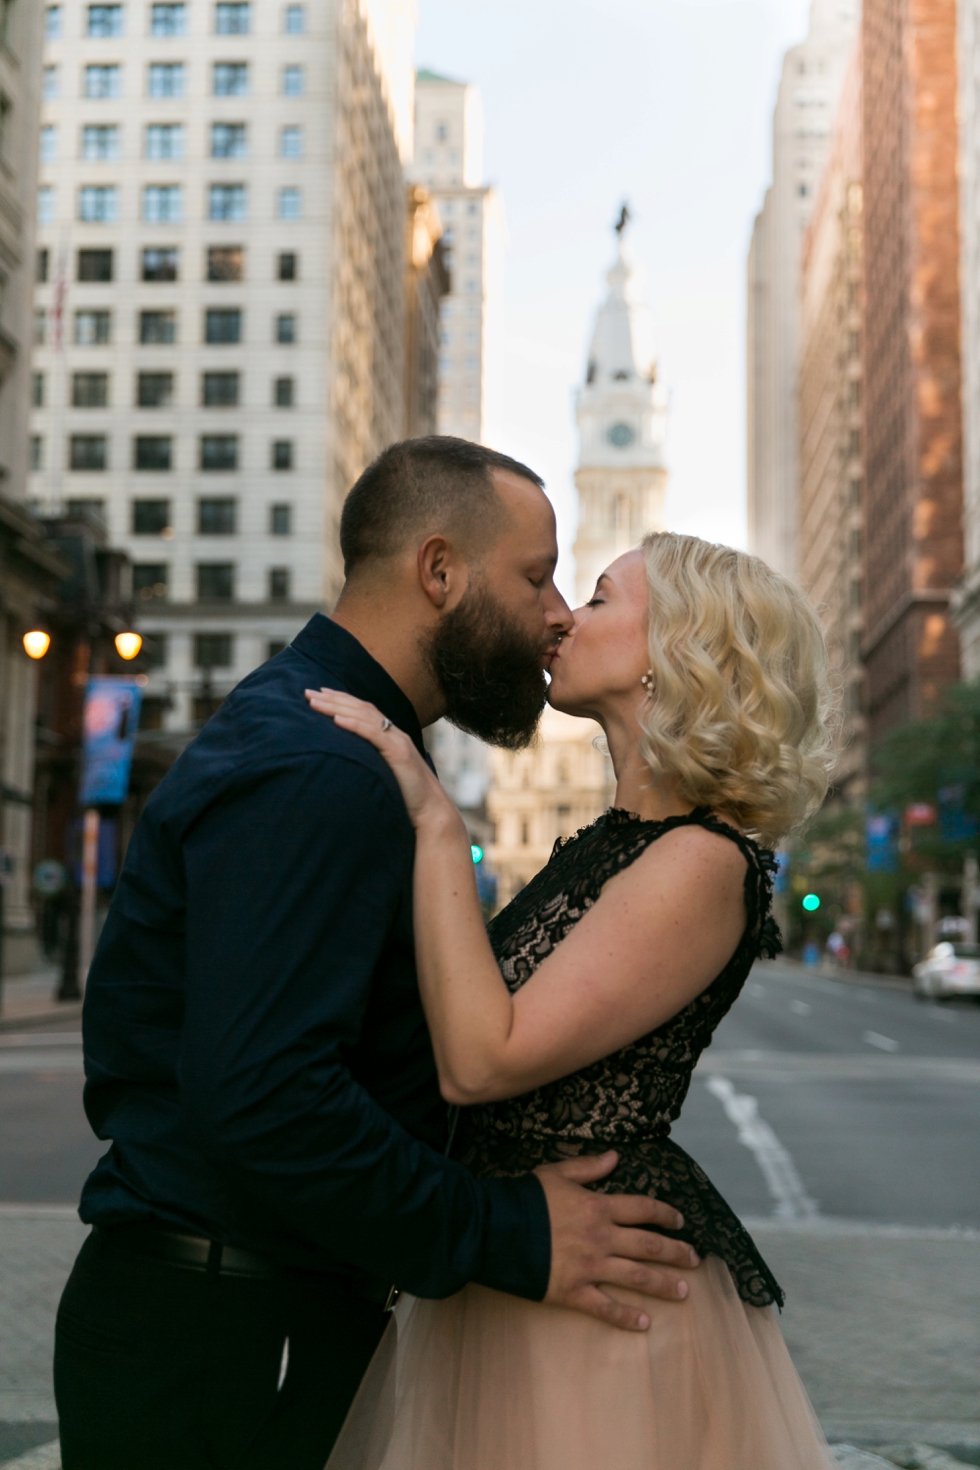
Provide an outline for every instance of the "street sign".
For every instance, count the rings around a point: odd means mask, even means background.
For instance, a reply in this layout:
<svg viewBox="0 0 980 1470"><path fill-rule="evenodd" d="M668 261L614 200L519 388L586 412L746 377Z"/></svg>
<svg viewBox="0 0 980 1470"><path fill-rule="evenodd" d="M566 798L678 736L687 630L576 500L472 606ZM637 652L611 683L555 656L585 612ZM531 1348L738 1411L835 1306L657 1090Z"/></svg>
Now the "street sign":
<svg viewBox="0 0 980 1470"><path fill-rule="evenodd" d="M43 897L53 897L62 891L65 885L67 875L65 865L54 859L46 859L41 861L35 866L33 877L33 885L36 892Z"/></svg>
<svg viewBox="0 0 980 1470"><path fill-rule="evenodd" d="M86 807L121 804L127 795L142 694L141 686L134 677L100 676L89 679L85 701L83 731L83 767L79 802Z"/></svg>

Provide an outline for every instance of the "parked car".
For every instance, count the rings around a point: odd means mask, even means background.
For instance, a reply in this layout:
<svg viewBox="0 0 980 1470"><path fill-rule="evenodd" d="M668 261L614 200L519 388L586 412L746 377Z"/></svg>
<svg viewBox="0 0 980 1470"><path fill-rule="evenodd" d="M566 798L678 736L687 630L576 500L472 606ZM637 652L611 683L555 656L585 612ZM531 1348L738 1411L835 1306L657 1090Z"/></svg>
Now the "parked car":
<svg viewBox="0 0 980 1470"><path fill-rule="evenodd" d="M935 945L923 961L913 967L915 992L920 998L942 999L957 995L980 995L980 944L945 940Z"/></svg>

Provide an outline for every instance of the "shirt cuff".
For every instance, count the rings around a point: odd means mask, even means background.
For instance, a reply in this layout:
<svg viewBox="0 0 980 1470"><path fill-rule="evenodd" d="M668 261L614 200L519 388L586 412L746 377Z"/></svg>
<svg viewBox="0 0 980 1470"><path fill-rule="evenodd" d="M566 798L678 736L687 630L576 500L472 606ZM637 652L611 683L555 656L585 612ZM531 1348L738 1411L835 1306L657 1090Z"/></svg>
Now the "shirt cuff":
<svg viewBox="0 0 980 1470"><path fill-rule="evenodd" d="M485 1242L481 1270L471 1278L479 1284L531 1300L542 1301L547 1292L551 1268L551 1236L550 1219L543 1187L535 1175L528 1174L513 1178L481 1180L489 1204L484 1235Z"/></svg>

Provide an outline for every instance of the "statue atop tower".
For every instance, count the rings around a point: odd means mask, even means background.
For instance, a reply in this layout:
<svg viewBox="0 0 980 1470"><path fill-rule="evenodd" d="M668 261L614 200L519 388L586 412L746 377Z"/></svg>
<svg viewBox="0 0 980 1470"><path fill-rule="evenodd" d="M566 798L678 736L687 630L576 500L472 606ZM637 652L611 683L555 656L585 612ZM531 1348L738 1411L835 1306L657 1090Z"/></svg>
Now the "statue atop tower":
<svg viewBox="0 0 980 1470"><path fill-rule="evenodd" d="M637 544L645 533L664 528L663 507L667 476L664 452L667 422L667 394L659 382L649 309L638 297L628 238L630 211L624 203L616 226L616 257L607 275L608 293L596 316L584 380L576 396L576 415L579 434L579 464L575 477L579 501L578 531L574 549L576 564L576 599L581 603L590 597L599 573L616 557Z"/></svg>

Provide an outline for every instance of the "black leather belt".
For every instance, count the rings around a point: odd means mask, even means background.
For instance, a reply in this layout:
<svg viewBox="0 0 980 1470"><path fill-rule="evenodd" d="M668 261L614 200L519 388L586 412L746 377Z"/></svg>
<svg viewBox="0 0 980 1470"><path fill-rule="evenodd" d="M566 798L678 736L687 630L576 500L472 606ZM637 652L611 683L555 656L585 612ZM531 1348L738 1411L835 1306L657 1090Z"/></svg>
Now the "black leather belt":
<svg viewBox="0 0 980 1470"><path fill-rule="evenodd" d="M340 1273L294 1273L264 1255L201 1237L186 1234L147 1222L133 1222L109 1226L95 1226L95 1234L104 1246L160 1260L184 1268L216 1276L282 1281L294 1274L309 1275L325 1286L334 1287L345 1296L355 1296L379 1306L387 1306L392 1293L388 1287L380 1283Z"/></svg>

